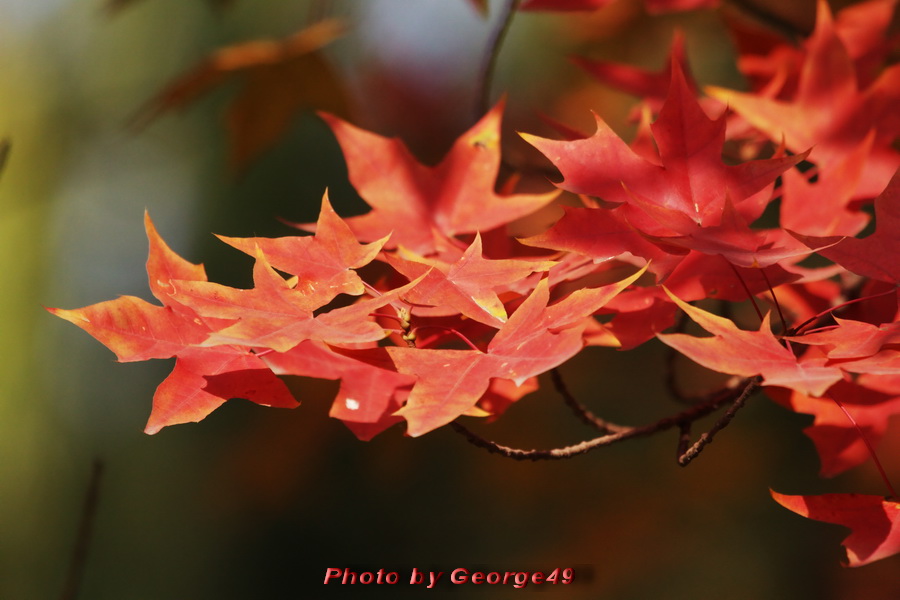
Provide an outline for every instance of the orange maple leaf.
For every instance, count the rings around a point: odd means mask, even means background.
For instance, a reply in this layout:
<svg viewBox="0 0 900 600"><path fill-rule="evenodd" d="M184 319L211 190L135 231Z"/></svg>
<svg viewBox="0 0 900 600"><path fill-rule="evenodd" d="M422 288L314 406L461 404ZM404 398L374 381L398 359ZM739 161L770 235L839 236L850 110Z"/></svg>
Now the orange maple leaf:
<svg viewBox="0 0 900 600"><path fill-rule="evenodd" d="M433 167L419 163L402 141L383 137L361 129L330 115L322 115L333 131L345 156L350 180L364 201L373 208L369 213L346 220L358 240L370 242L392 234L384 249L392 249L400 245L421 254L435 252L434 232L447 236L487 231L507 224L548 205L559 192L540 194L497 194L494 189L500 165L500 123L504 104L500 102L469 130L460 136L441 162ZM299 225L302 229L313 230L311 226Z"/></svg>

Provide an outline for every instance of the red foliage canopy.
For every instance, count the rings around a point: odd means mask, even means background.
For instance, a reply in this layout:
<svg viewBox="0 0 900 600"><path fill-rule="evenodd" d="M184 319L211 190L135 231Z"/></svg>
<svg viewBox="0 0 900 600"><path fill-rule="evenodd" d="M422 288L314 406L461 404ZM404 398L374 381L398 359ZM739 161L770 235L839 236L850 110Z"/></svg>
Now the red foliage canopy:
<svg viewBox="0 0 900 600"><path fill-rule="evenodd" d="M691 422L732 402L719 424L681 457L686 464L728 422L758 385L780 405L815 418L806 432L816 445L827 477L872 459L877 463L892 499L848 494L773 497L787 508L810 518L849 526L848 564L857 566L900 552L900 505L874 450L900 408L900 329L896 290L900 280L900 152L900 66L885 64L891 40L878 40L894 2L873 0L834 18L821 0L814 32L798 47L770 39L764 51L744 49L739 63L754 89L744 92L712 88L700 99L688 74L680 39L675 42L669 67L658 73L580 60L603 81L646 96L640 135L632 144L619 137L599 115L593 136L559 141L523 134L561 172L560 190L537 194L499 192L501 101L461 136L437 166L422 165L399 139L387 139L323 112L346 158L350 181L372 210L344 221L324 197L317 223L298 226L314 235L220 239L255 258L252 289L236 289L209 281L203 268L174 254L147 218L149 289L161 305L128 296L74 310L49 309L97 338L123 362L175 357L174 370L156 391L146 433L203 418L233 396L276 408L298 405L279 376L297 375L342 381L330 413L364 441L401 422L409 436L420 436L465 416L494 418L537 386L537 379L593 344L630 349L656 339L701 365L732 377L726 385L675 416L643 429L613 425L594 416L559 389L601 436L577 446L541 454L477 442L515 458L557 458L678 425L685 439ZM249 77L231 123L250 122L275 73L309 67L308 57L339 33L334 23L279 41L227 48L167 89L151 105L152 112L177 108L232 74ZM541 233L519 240L508 238L506 226L551 204L562 190L580 195L582 203ZM283 99L263 138L235 144L241 162L271 140L303 98ZM601 7L605 1L526 1L521 10L584 10ZM732 303L750 301L760 320L751 329L732 317ZM715 1L647 2L648 9L707 8ZM684 333L686 317L710 335ZM737 146L742 160L724 154L727 145ZM721 314L691 304L702 300ZM862 235L874 215L874 233Z"/></svg>

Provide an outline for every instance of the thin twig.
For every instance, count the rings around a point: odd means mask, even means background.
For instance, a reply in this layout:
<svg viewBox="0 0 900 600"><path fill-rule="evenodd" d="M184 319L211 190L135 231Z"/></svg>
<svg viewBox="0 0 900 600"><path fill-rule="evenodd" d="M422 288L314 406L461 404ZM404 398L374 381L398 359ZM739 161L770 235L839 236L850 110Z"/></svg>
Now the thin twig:
<svg viewBox="0 0 900 600"><path fill-rule="evenodd" d="M667 345L665 359L665 387L676 401L685 404L696 404L700 399L685 394L679 387L676 376L676 362L681 354L672 347ZM685 313L680 312L676 319L674 330L675 333L683 333L686 325Z"/></svg>
<svg viewBox="0 0 900 600"><path fill-rule="evenodd" d="M759 378L752 378L744 387L742 391L722 417L687 450L682 450L688 440L687 435L689 431L682 425L682 437L679 443L679 454L677 461L680 466L686 466L696 458L708 444L712 442L715 435L729 424L739 410L743 407L747 400L759 386Z"/></svg>
<svg viewBox="0 0 900 600"><path fill-rule="evenodd" d="M103 468L103 462L96 458L92 464L92 468L88 488L85 495L80 522L66 580L60 600L75 600L82 580L92 533L94 520L99 498L99 489Z"/></svg>
<svg viewBox="0 0 900 600"><path fill-rule="evenodd" d="M490 93L499 52L521 0L507 0L493 30L491 31L479 71L477 82L475 110L474 119L478 120L490 109Z"/></svg>
<svg viewBox="0 0 900 600"><path fill-rule="evenodd" d="M582 404L571 394L557 369L553 368L550 372L554 387L563 398L566 404L578 418L588 425L604 433L613 433L626 430L629 427L616 424L605 420L595 415L586 407Z"/></svg>
<svg viewBox="0 0 900 600"><path fill-rule="evenodd" d="M755 381L745 379L742 386L724 390L707 401L653 423L639 427L629 427L617 432L608 434L566 447L541 450L535 449L529 450L513 448L485 439L457 422L450 423L453 429L465 437L472 444L493 453L516 460L555 460L566 459L629 439L647 436L676 427L684 428L684 424L695 421L713 412L725 404L735 402L735 398L743 397L742 403L754 388L748 390Z"/></svg>

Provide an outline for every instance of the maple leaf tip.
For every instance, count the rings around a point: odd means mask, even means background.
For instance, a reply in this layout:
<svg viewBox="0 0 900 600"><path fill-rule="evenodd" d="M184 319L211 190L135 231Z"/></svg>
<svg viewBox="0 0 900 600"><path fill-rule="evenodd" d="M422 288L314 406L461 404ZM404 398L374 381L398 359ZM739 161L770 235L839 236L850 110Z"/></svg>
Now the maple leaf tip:
<svg viewBox="0 0 900 600"><path fill-rule="evenodd" d="M659 286L663 288L663 290L669 297L671 299L677 304L683 303L683 301L664 285Z"/></svg>
<svg viewBox="0 0 900 600"><path fill-rule="evenodd" d="M703 93L707 96L717 99L726 104L726 108L730 109L730 104L731 98L741 93L721 86L707 85L702 88Z"/></svg>
<svg viewBox="0 0 900 600"><path fill-rule="evenodd" d="M327 124L330 128L335 129L333 128L345 122L341 118L327 111L321 110L316 110L315 114Z"/></svg>
<svg viewBox="0 0 900 600"><path fill-rule="evenodd" d="M149 238L151 232L155 234L156 229L149 214L149 211L146 207L144 210L143 221L145 230Z"/></svg>
<svg viewBox="0 0 900 600"><path fill-rule="evenodd" d="M827 0L817 0L816 26L816 30L823 28L829 28L833 26L833 15Z"/></svg>

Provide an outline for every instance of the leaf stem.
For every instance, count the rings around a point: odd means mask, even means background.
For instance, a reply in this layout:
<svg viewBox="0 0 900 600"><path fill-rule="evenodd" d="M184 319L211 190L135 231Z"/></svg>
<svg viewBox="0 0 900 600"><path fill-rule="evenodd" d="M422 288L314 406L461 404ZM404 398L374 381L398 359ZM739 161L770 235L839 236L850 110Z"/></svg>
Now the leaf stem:
<svg viewBox="0 0 900 600"><path fill-rule="evenodd" d="M832 394L827 393L825 394L833 401L849 420L852 424L865 445L889 493L891 498L898 498L897 492L894 489L874 449L869 440L855 419L840 401Z"/></svg>
<svg viewBox="0 0 900 600"><path fill-rule="evenodd" d="M764 318L762 313L756 302L754 297L742 276L735 266L735 265L730 262L727 262L737 277L746 293L748 298L751 302L761 322Z"/></svg>
<svg viewBox="0 0 900 600"><path fill-rule="evenodd" d="M457 330L450 327L439 325L424 325L413 328L410 332L415 333L422 329L438 329L455 335L473 350L480 352L483 352L476 345L463 334Z"/></svg>
<svg viewBox="0 0 900 600"><path fill-rule="evenodd" d="M765 269L760 268L760 272L767 286L773 301L775 307L779 315L782 327L782 334L786 333L788 330L785 317L782 310L774 290L768 277L765 272Z"/></svg>
<svg viewBox="0 0 900 600"><path fill-rule="evenodd" d="M376 318L382 318L387 319L394 320L401 324L404 323L404 319L397 315L385 314L387 313L372 312L368 316Z"/></svg>

